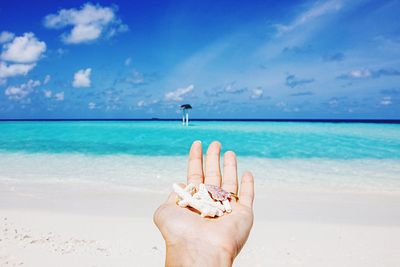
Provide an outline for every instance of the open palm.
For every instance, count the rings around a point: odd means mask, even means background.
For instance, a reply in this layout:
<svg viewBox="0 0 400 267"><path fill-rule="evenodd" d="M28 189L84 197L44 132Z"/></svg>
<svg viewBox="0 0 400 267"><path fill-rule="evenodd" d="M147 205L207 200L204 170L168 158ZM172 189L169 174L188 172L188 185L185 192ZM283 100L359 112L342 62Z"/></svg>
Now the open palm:
<svg viewBox="0 0 400 267"><path fill-rule="evenodd" d="M253 222L253 211L252 207L254 196L254 184L252 174L246 171L241 180L241 184L238 203L233 199L231 203L232 207L232 212L228 214L226 212L222 217L210 218L203 218L192 209L179 207L176 203L177 197L175 193L171 193L167 201L158 208L154 215L154 219L155 223L160 230L167 244L167 248L177 246L182 246L199 250L212 248L215 251L222 251L228 255L233 260L239 252L246 241L251 229ZM207 151L205 162L205 176L203 173L203 159L201 142L197 141L192 144L189 157L187 183L192 183L197 184L202 183L220 186L225 190L237 194L238 190L237 165L236 155L230 151L226 152L224 156L223 178L220 169L220 142L215 142L211 143Z"/></svg>

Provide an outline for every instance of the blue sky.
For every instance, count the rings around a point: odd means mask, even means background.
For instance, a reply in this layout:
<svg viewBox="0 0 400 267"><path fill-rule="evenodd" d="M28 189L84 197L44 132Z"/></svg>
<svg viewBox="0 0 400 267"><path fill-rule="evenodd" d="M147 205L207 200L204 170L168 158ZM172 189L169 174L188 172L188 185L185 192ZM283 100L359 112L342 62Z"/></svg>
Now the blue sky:
<svg viewBox="0 0 400 267"><path fill-rule="evenodd" d="M400 119L400 5L400 1L368 1L354 0L302 1L188 1L33 1L6 1L0 2L0 118L179 118L179 104L189 103L193 105L192 117L205 118L337 118Z"/></svg>

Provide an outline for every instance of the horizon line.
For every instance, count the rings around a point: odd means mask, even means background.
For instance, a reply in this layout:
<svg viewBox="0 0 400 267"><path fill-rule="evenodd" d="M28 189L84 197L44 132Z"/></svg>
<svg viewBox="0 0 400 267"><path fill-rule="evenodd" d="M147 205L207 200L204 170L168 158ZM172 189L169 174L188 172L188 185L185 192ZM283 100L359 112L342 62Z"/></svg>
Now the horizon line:
<svg viewBox="0 0 400 267"><path fill-rule="evenodd" d="M300 119L288 118L284 119L274 118L240 118L236 119L228 118L194 118L189 121L234 121L243 122L247 121L251 122L320 122L343 123L379 123L396 124L400 124L400 119ZM0 122L5 122L32 121L32 122L37 121L77 121L182 121L182 119L174 118L22 118L24 119L16 118L9 119L0 119Z"/></svg>

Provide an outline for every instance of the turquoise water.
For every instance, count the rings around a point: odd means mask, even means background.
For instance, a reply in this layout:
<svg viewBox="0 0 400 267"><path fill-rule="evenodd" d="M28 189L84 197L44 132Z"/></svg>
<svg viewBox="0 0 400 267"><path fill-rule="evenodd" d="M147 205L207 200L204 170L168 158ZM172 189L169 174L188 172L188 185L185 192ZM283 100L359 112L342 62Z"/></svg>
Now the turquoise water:
<svg viewBox="0 0 400 267"><path fill-rule="evenodd" d="M91 155L108 155L121 154L151 156L171 156L186 155L190 144L195 140L202 140L206 146L213 140L218 140L222 142L224 150L234 150L238 155L273 159L292 158L360 159L400 159L400 125L382 124L340 123L268 122L192 122L192 126L184 127L178 121L95 121L77 122L0 122L0 153L15 152L40 153L79 153Z"/></svg>

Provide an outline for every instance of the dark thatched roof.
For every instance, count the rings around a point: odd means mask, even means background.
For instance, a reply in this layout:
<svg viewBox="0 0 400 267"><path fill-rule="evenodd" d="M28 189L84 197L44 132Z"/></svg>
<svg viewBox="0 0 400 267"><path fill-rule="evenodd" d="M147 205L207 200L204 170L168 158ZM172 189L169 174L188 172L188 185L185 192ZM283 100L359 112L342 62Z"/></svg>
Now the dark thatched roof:
<svg viewBox="0 0 400 267"><path fill-rule="evenodd" d="M192 106L189 104L184 104L179 107L182 109L192 109Z"/></svg>

